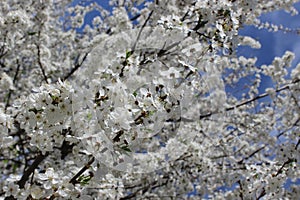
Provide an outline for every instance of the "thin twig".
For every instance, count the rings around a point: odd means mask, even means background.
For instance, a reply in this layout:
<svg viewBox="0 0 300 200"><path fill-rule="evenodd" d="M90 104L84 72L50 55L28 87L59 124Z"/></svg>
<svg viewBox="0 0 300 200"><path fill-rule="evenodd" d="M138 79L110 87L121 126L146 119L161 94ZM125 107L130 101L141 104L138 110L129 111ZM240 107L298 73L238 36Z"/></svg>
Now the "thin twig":
<svg viewBox="0 0 300 200"><path fill-rule="evenodd" d="M280 168L275 175L276 178L280 173L282 173L283 168L287 165L293 162L295 162L295 160L290 158L288 158L288 160L284 162L282 166Z"/></svg>
<svg viewBox="0 0 300 200"><path fill-rule="evenodd" d="M146 25L150 19L154 11L152 10L149 14L147 18L141 28L139 32L135 42L132 48L132 53L133 53L140 38L142 32Z"/></svg>
<svg viewBox="0 0 300 200"><path fill-rule="evenodd" d="M68 182L71 183L74 185L77 183L77 178L85 172L95 160L95 159L93 156L92 159L83 167L82 168L77 174L73 176L71 180Z"/></svg>
<svg viewBox="0 0 300 200"><path fill-rule="evenodd" d="M240 107L248 104L255 101L268 96L270 95L267 93L263 93L251 99L246 100L234 106L226 108L225 111L228 111L233 110ZM299 80L295 80L290 83L285 85L281 87L274 91L277 93L287 89L290 89L291 84L295 84L300 82L300 78ZM219 112L212 112L202 115L201 114L199 118L201 121L201 119L209 117L213 115L213 114L217 114Z"/></svg>
<svg viewBox="0 0 300 200"><path fill-rule="evenodd" d="M287 129L279 133L276 137L278 138L282 136L283 134L292 129L299 123L300 119L299 117L295 122L294 124L293 122L293 125Z"/></svg>
<svg viewBox="0 0 300 200"><path fill-rule="evenodd" d="M76 62L74 67L66 76L62 78L62 81L66 80L73 74L81 67L83 63L86 59L88 55L88 53L85 53L83 57L81 62ZM79 60L79 55L78 58Z"/></svg>
<svg viewBox="0 0 300 200"><path fill-rule="evenodd" d="M266 193L265 188L263 188L260 194L256 199L257 200L258 200L264 196L266 195Z"/></svg>
<svg viewBox="0 0 300 200"><path fill-rule="evenodd" d="M300 139L298 139L298 141L295 147L295 149L296 151L300 143Z"/></svg>
<svg viewBox="0 0 300 200"><path fill-rule="evenodd" d="M44 76L44 80L48 85L48 77L46 75L44 67L41 61L41 53L40 44L36 44L37 50L38 50L37 55L38 53L38 60L37 58L39 66L42 72L43 78ZM38 38L40 38L41 32L41 30L39 30L38 33Z"/></svg>
<svg viewBox="0 0 300 200"><path fill-rule="evenodd" d="M252 153L238 162L238 164L242 164L245 160L247 160L252 157L257 153L265 148L265 146L262 147L256 150Z"/></svg>
<svg viewBox="0 0 300 200"><path fill-rule="evenodd" d="M141 15L139 12L138 14L131 18L130 17L130 21L134 21L140 17Z"/></svg>

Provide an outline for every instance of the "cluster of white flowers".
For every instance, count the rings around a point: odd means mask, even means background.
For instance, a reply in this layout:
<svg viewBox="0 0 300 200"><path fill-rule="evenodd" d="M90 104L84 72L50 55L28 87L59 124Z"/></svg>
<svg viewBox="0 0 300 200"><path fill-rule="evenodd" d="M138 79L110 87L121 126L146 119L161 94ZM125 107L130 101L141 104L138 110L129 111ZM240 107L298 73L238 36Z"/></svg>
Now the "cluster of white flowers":
<svg viewBox="0 0 300 200"><path fill-rule="evenodd" d="M295 56L294 53L290 52L291 51L286 51L282 58L278 57L275 57L271 65L267 66L262 66L263 73L266 75L270 76L274 81L276 83L279 85L286 84L286 76L288 73L287 69L286 68L290 67L293 60Z"/></svg>
<svg viewBox="0 0 300 200"><path fill-rule="evenodd" d="M8 135L8 130L11 129L11 121L10 116L5 114L3 110L4 109L0 109L0 133L1 131L0 138L0 148L5 148L11 146L13 142L13 137Z"/></svg>
<svg viewBox="0 0 300 200"><path fill-rule="evenodd" d="M237 35L240 27L245 24L260 25L258 18L263 12L283 8L295 14L293 7L294 0L277 1L215 0L161 0L157 1L113 0L109 2L113 8L111 13L95 3L70 6L72 1L37 1L5 0L0 2L0 72L0 169L0 198L13 199L155 199L186 199L189 192L194 199L205 198L226 199L296 198L300 185L292 184L288 190L285 185L299 176L299 107L300 67L289 70L295 55L288 51L281 57L276 57L270 66L256 66L256 58L236 57L235 50L240 45L248 45L253 48L260 48L262 44L250 37ZM251 82L246 82L242 98L236 98L228 92L227 86L234 87L248 77L253 77ZM266 89L266 93L258 93L262 75L271 77L277 86ZM84 21L92 10L98 13L89 24ZM271 101L264 102L263 97L271 96ZM271 28L274 32L277 27L264 25Z"/></svg>

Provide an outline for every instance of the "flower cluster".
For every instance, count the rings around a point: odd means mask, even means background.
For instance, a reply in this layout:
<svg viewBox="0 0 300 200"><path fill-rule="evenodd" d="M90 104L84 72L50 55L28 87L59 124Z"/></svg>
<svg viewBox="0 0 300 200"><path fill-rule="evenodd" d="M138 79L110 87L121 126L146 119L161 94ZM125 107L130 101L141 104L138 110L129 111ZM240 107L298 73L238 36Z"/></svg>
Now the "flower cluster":
<svg viewBox="0 0 300 200"><path fill-rule="evenodd" d="M42 0L38 1L4 0L0 3L0 139L0 198L9 199L180 199L192 198L235 199L285 198L296 199L299 195L299 184L295 183L299 174L299 118L300 64L293 68L294 53L289 51L280 57L276 57L270 65L256 66L257 58L238 57L235 52L238 46L247 45L253 48L260 48L262 44L250 37L239 35L239 29L246 24L264 27L274 31L285 29L262 23L257 19L262 13L282 8L296 14L292 5L296 0L275 1L263 0L258 1L250 0L161 0L157 1L111 0L112 13L99 4L86 1L60 1ZM259 89L263 76L271 77L275 84L263 93ZM242 90L238 97L227 88Z"/></svg>

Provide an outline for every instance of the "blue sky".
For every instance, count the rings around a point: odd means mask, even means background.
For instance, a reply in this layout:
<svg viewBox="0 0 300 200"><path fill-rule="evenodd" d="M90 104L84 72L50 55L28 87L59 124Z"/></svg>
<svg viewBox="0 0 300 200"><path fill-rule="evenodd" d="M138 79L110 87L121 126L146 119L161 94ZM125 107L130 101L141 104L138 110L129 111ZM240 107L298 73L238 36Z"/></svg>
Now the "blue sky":
<svg viewBox="0 0 300 200"><path fill-rule="evenodd" d="M286 50L293 51L300 48L298 44L299 44L300 40L300 35L293 33L283 33L282 31L274 32L269 32L265 29L260 30L252 26L247 26L240 31L240 35L246 35L251 36L259 40L262 44L262 48L258 50L240 49L240 55L247 54L251 55L258 57L258 64L270 64L275 56L282 56ZM300 27L300 15L292 16L288 13L283 10L279 10L281 11L277 11L262 15L259 19L263 22L267 22L272 23L276 25L282 25L289 28L296 29ZM300 52L296 53L296 57L295 61L299 62L300 58ZM295 4L296 9L300 12L300 3Z"/></svg>
<svg viewBox="0 0 300 200"><path fill-rule="evenodd" d="M291 51L295 53L295 59L292 64L294 68L300 60L300 35L295 33L283 33L282 31L274 32L270 32L265 29L258 29L253 26L247 26L240 30L240 35L245 35L250 36L258 40L262 45L261 49L252 49L247 47L243 47L238 49L238 55L242 55L246 57L258 57L257 65L267 64L265 65L271 64L275 56L281 57L287 50ZM288 13L283 10L273 12L261 15L260 20L263 22L268 22L277 25L282 25L285 27L290 28L295 30L300 27L300 15L292 16ZM261 87L259 91L263 92L265 88L272 86L272 81L268 78L263 78ZM295 7L300 14L300 3L296 3Z"/></svg>

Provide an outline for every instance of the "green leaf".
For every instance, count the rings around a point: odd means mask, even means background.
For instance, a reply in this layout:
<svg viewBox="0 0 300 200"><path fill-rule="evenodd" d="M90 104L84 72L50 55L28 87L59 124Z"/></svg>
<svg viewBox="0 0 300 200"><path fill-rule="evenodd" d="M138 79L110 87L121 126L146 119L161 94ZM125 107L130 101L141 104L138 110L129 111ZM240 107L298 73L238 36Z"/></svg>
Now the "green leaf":
<svg viewBox="0 0 300 200"><path fill-rule="evenodd" d="M87 115L87 119L90 121L92 118L92 113L88 113Z"/></svg>
<svg viewBox="0 0 300 200"><path fill-rule="evenodd" d="M132 51L126 51L126 60L132 55Z"/></svg>
<svg viewBox="0 0 300 200"><path fill-rule="evenodd" d="M89 181L90 181L92 177L90 175L86 175L85 177L85 175L81 175L78 179L78 181L79 181L81 185L87 185Z"/></svg>
<svg viewBox="0 0 300 200"><path fill-rule="evenodd" d="M158 111L156 110L151 110L153 111L149 111L149 116L155 115L154 114Z"/></svg>

